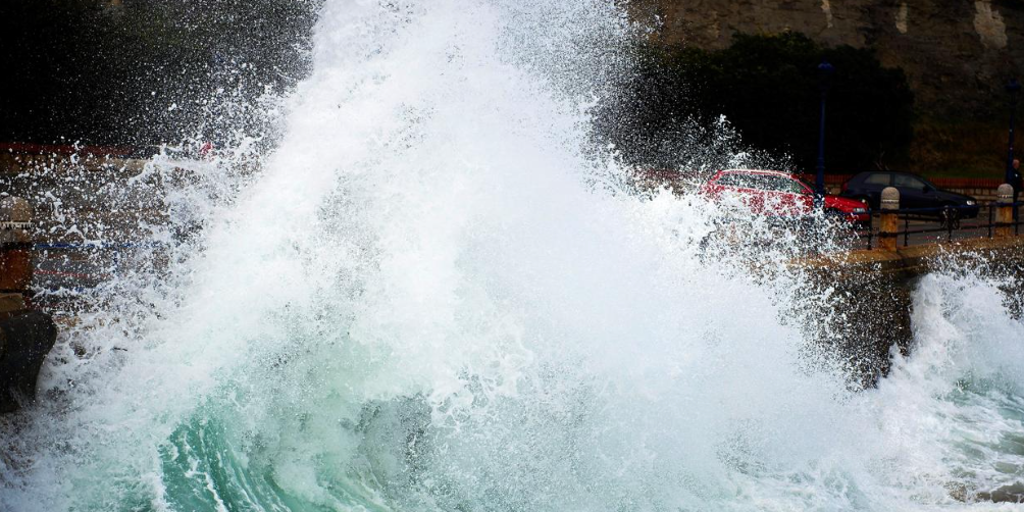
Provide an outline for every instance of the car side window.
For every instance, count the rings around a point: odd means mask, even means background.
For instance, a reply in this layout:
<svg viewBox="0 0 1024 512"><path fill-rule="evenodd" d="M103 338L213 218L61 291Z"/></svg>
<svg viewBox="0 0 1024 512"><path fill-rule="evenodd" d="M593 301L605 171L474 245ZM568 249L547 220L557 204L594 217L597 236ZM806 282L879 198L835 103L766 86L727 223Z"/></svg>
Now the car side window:
<svg viewBox="0 0 1024 512"><path fill-rule="evenodd" d="M890 174L886 173L875 173L868 176L863 182L867 185L872 185L889 186L890 182Z"/></svg>
<svg viewBox="0 0 1024 512"><path fill-rule="evenodd" d="M742 188L763 188L763 184L758 182L755 176L742 173L729 173L721 176L718 180L719 185Z"/></svg>
<svg viewBox="0 0 1024 512"><path fill-rule="evenodd" d="M736 174L738 185L744 188L755 189L765 189L765 183L762 177L763 176L751 174Z"/></svg>
<svg viewBox="0 0 1024 512"><path fill-rule="evenodd" d="M773 191L792 193L796 192L796 188L794 188L799 186L793 180L783 176L767 175L763 175L762 178L765 182L765 189Z"/></svg>
<svg viewBox="0 0 1024 512"><path fill-rule="evenodd" d="M778 176L762 175L761 178L764 183L764 189L772 191L784 191L786 187L784 185Z"/></svg>
<svg viewBox="0 0 1024 512"><path fill-rule="evenodd" d="M894 186L898 188L903 188L920 190L926 186L924 182L916 177L904 175L895 175Z"/></svg>
<svg viewBox="0 0 1024 512"><path fill-rule="evenodd" d="M720 176L717 181L717 184L723 186L738 186L736 177L738 176L734 173L728 173Z"/></svg>

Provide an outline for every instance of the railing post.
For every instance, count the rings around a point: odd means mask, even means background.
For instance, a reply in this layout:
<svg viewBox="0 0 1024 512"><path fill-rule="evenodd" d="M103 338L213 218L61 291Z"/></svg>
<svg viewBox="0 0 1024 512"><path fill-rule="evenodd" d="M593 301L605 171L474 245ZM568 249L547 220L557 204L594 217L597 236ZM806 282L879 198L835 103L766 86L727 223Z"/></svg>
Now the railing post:
<svg viewBox="0 0 1024 512"><path fill-rule="evenodd" d="M887 187L882 191L881 198L881 207L879 241L879 249L890 251L895 251L897 247L897 236L899 224L898 215L894 212L899 209L900 198L898 189L894 187Z"/></svg>
<svg viewBox="0 0 1024 512"><path fill-rule="evenodd" d="M9 310L9 308L17 309L13 303L20 302L23 309L28 294L33 272L32 265L32 247L31 232L32 208L26 200L15 197L7 197L0 200L0 309ZM19 302L17 295L22 298Z"/></svg>
<svg viewBox="0 0 1024 512"><path fill-rule="evenodd" d="M997 188L997 205L995 225L995 238L1007 238L1013 236L1013 212L1014 208L1013 201L1013 187L1009 184L1004 183Z"/></svg>

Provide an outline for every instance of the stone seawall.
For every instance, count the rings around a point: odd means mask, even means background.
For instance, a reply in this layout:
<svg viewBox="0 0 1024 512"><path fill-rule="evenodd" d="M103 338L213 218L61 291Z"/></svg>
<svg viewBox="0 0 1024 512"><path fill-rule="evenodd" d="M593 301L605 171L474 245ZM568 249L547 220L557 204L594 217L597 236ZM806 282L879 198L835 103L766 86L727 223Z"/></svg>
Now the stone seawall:
<svg viewBox="0 0 1024 512"><path fill-rule="evenodd" d="M816 284L834 289L833 300L818 307L843 314L821 314L819 318L829 318L831 323L818 326L817 339L830 350L834 350L849 361L851 374L862 383L869 384L888 371L890 364L890 351L894 346L904 354L912 350L912 293L918 278L932 272L968 269L998 277L1005 282L1006 304L1014 315L1024 315L1024 236L999 239L975 239L957 242L900 248L896 251L862 250L799 259L791 263L806 270Z"/></svg>

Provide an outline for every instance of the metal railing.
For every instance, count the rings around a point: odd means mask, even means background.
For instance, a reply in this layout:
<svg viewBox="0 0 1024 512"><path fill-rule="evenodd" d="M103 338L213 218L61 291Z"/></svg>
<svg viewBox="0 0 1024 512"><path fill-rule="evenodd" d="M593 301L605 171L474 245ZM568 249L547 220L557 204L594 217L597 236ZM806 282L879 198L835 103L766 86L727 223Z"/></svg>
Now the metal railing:
<svg viewBox="0 0 1024 512"><path fill-rule="evenodd" d="M971 206L963 205L952 205L940 207L920 208L902 208L893 210L869 209L870 219L868 224L857 232L857 237L866 241L867 249L875 249L875 240L881 236L875 217L885 213L897 215L903 228L895 232L897 239L902 238L902 247L909 247L911 235L944 233L947 242L953 242L955 234L985 230L985 238L995 237L995 227L1012 227L1014 236L1020 236L1023 223L1019 214L1011 223L1000 223L995 221L997 208L1011 207L1019 210L1024 204L1024 200L1012 203L992 203ZM921 222L933 225L929 227L912 227L911 222ZM967 222L962 221L983 218L985 223Z"/></svg>

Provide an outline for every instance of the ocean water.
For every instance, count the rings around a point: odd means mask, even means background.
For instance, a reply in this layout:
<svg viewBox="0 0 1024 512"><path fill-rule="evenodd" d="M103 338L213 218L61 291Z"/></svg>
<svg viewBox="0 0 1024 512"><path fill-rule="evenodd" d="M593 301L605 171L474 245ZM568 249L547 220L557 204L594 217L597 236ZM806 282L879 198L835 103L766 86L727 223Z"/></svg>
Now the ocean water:
<svg viewBox="0 0 1024 512"><path fill-rule="evenodd" d="M67 331L41 375L39 404L1 424L0 509L15 511L285 511L498 511L1013 510L1024 488L1024 322L1012 315L998 281L966 268L925 276L914 290L913 348L874 389L853 390L840 364L809 348L804 323L822 319L797 313L818 297L804 278L779 266L788 249L762 248L758 259L773 272L752 272L748 255L723 250L710 259L703 244L720 211L691 195L633 193L612 148L595 146L590 131L592 113L628 67L622 47L639 32L611 0L326 1L314 35L313 72L296 90L273 104L282 136L254 169L244 149L193 167L190 181L161 184L168 225L148 227L160 247L98 293L109 307ZM157 158L147 176L183 163Z"/></svg>

